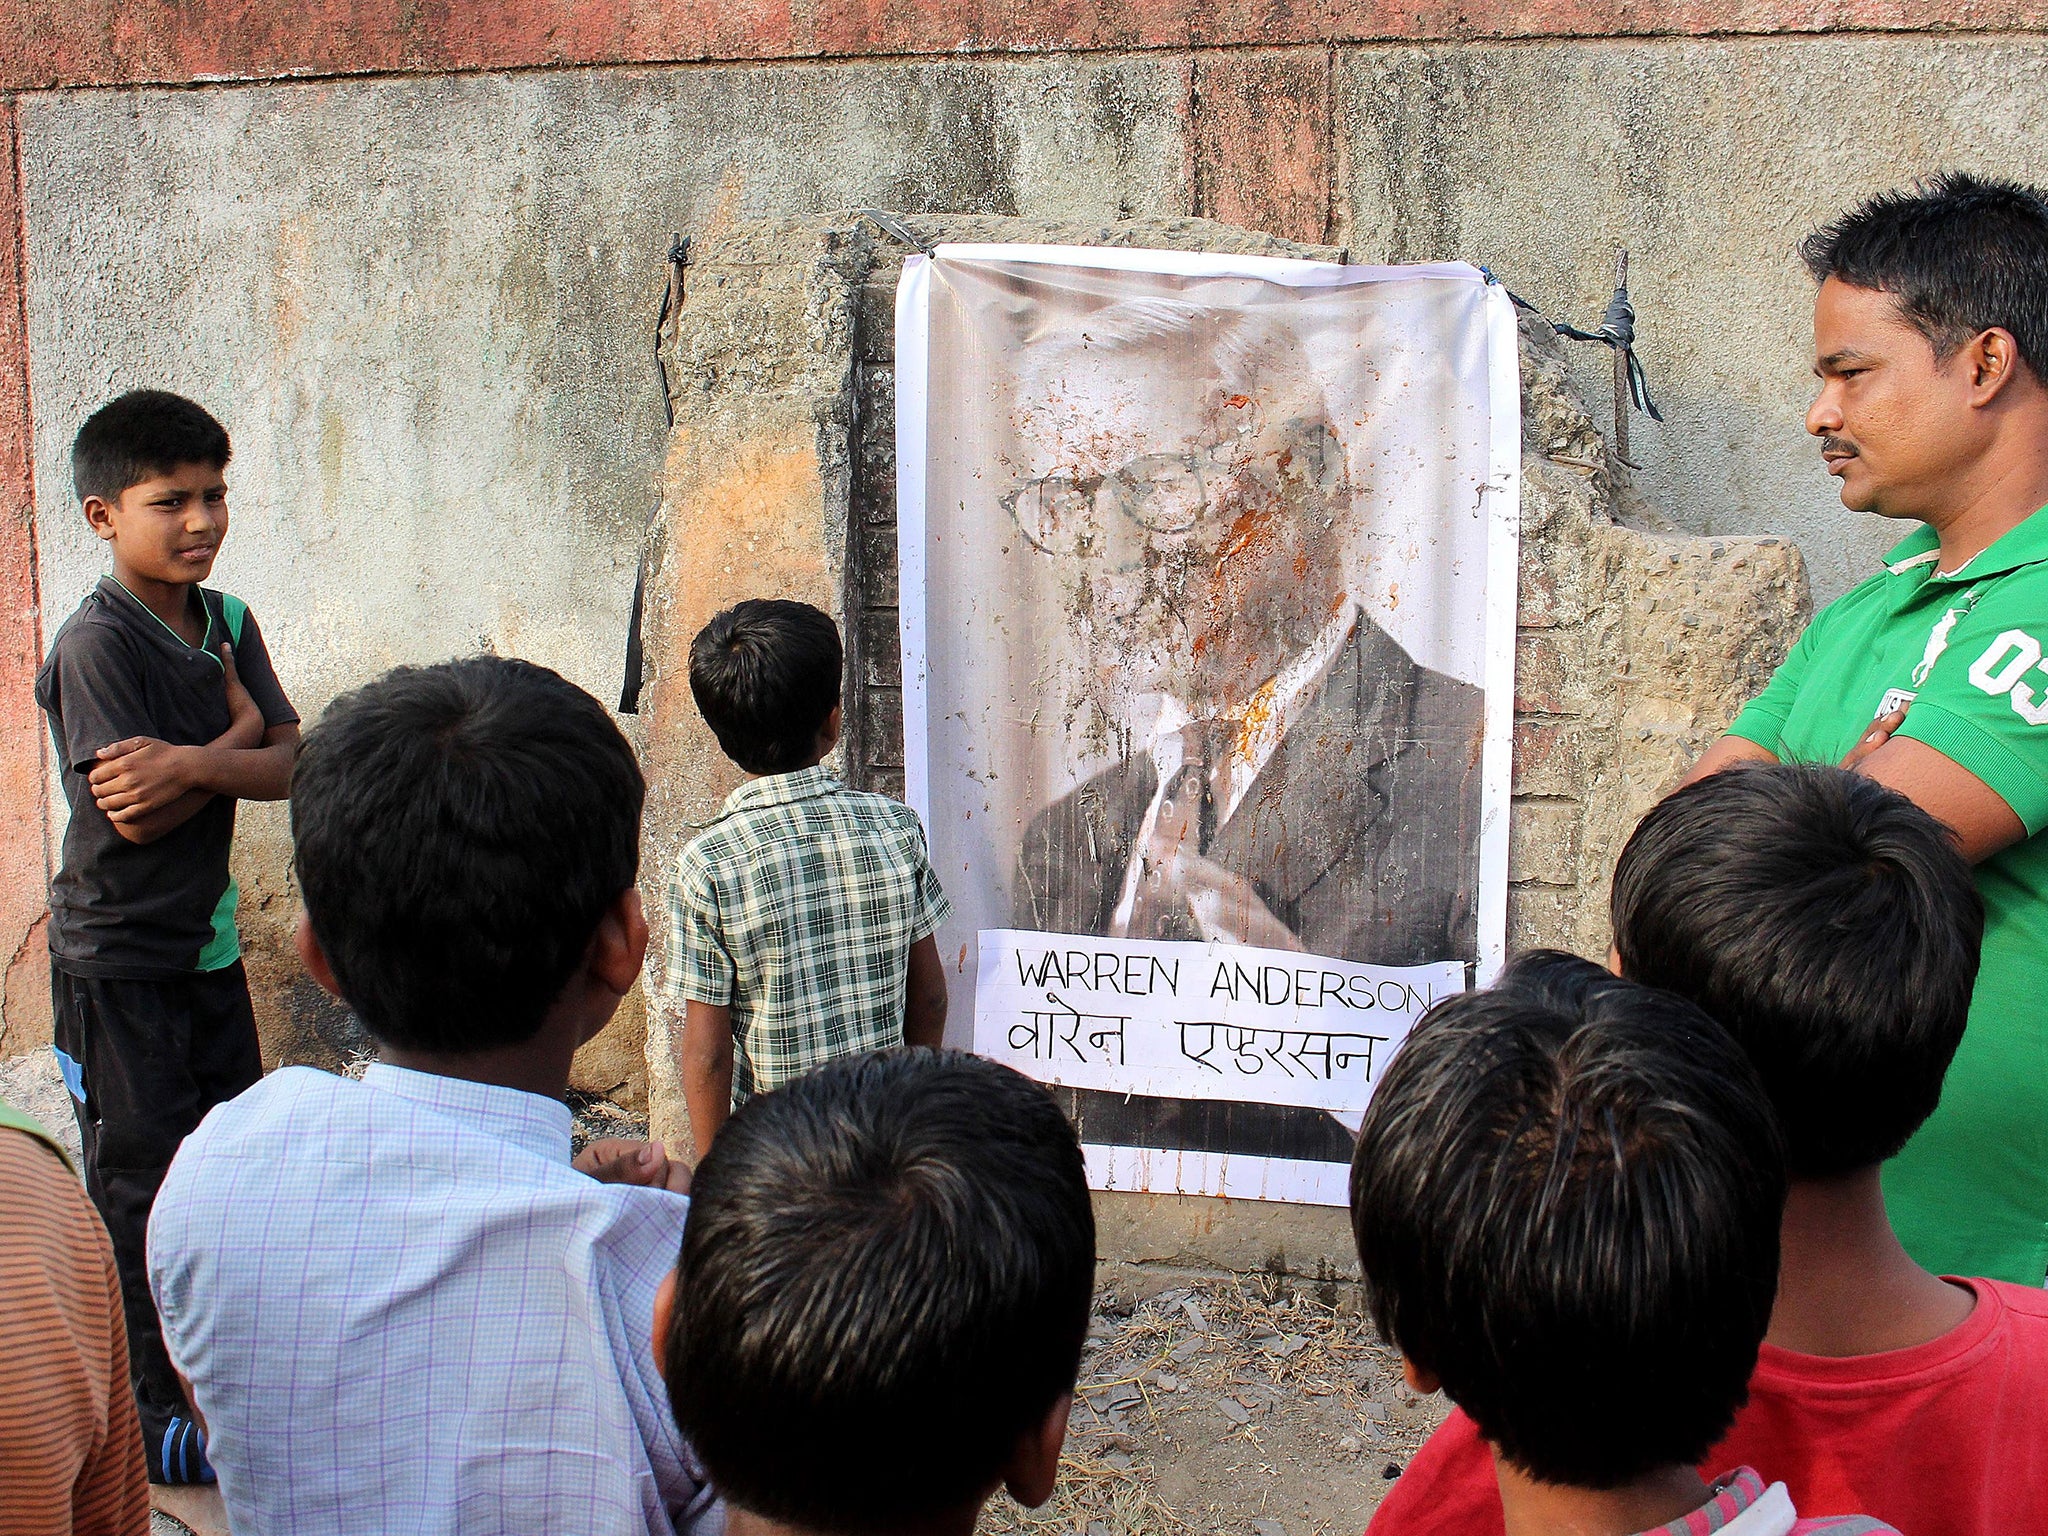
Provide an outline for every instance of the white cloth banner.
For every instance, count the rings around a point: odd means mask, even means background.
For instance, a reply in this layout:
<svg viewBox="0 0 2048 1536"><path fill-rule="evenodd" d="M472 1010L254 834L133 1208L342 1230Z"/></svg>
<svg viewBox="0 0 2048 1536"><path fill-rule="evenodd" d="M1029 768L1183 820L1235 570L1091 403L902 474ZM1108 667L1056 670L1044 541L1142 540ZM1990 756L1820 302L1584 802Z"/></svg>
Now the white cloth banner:
<svg viewBox="0 0 2048 1536"><path fill-rule="evenodd" d="M1466 264L1371 268L1263 257L1024 245L945 245L907 261L896 304L897 486L906 796L922 817L955 917L937 936L955 998L953 1037L1051 1084L1077 1123L1098 1186L1341 1203L1359 1113L1422 1006L1496 971L1504 958L1520 456L1516 320L1504 291Z"/></svg>
<svg viewBox="0 0 2048 1536"><path fill-rule="evenodd" d="M1306 957L1298 952L1213 943L1078 938L1020 930L984 930L980 936L979 979L975 996L975 1051L1052 1084L1155 1096L1285 1104L1329 1111L1360 1112L1366 1107L1378 1077L1416 1019L1437 1000L1464 991L1464 966L1457 961L1391 969Z"/></svg>

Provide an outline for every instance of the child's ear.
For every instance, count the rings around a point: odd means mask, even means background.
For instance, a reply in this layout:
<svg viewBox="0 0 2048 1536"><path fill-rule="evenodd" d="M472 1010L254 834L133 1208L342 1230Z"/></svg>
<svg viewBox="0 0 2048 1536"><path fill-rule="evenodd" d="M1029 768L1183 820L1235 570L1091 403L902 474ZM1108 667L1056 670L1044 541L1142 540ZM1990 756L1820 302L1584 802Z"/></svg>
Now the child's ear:
<svg viewBox="0 0 2048 1536"><path fill-rule="evenodd" d="M628 886L606 909L593 936L588 961L590 972L609 991L623 998L640 977L649 943L649 933L638 888Z"/></svg>
<svg viewBox="0 0 2048 1536"><path fill-rule="evenodd" d="M1412 1392L1425 1397L1441 1390L1441 1382L1435 1373L1419 1366L1410 1358L1404 1355L1402 1359L1402 1372L1405 1383Z"/></svg>
<svg viewBox="0 0 2048 1536"><path fill-rule="evenodd" d="M96 496L88 496L83 501L82 510L94 534L104 540L110 540L116 536L112 520L113 506L103 498Z"/></svg>
<svg viewBox="0 0 2048 1536"><path fill-rule="evenodd" d="M655 1363L665 1381L668 1373L667 1357L669 1336L672 1330L678 1278L677 1271L671 1270L661 1283L654 1302L652 1318L652 1338Z"/></svg>
<svg viewBox="0 0 2048 1536"><path fill-rule="evenodd" d="M1623 977L1625 973L1619 953L1618 946L1611 944L1606 961L1606 969L1616 977Z"/></svg>
<svg viewBox="0 0 2048 1536"><path fill-rule="evenodd" d="M840 742L843 726L843 707L835 704L820 730L819 735L819 745L822 753L828 753Z"/></svg>
<svg viewBox="0 0 2048 1536"><path fill-rule="evenodd" d="M301 909L294 931L294 945L296 952L307 972L322 989L340 1000L341 996L331 965L311 927L309 916Z"/></svg>
<svg viewBox="0 0 2048 1536"><path fill-rule="evenodd" d="M1028 1508L1037 1508L1051 1498L1057 1483L1058 1466L1074 1398L1070 1391L1058 1397L1040 1424L1023 1432L1004 1472L1004 1485L1018 1502Z"/></svg>

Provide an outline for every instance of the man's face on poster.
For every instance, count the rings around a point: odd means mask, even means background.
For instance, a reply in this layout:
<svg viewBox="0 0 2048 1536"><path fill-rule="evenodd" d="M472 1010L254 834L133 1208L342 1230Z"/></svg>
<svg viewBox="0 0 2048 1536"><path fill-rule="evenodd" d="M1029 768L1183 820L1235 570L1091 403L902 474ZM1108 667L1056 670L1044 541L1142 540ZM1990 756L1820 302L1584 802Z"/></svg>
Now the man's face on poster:
<svg viewBox="0 0 2048 1536"><path fill-rule="evenodd" d="M1244 699L1314 637L1344 598L1335 559L1338 524L1350 507L1343 452L1314 382L1275 362L1226 375L1207 357L1129 350L1071 353L1047 400L1025 414L1034 435L1032 469L1003 498L1003 507L1031 547L1057 563L1091 654L1116 660L1132 684L1226 705Z"/></svg>

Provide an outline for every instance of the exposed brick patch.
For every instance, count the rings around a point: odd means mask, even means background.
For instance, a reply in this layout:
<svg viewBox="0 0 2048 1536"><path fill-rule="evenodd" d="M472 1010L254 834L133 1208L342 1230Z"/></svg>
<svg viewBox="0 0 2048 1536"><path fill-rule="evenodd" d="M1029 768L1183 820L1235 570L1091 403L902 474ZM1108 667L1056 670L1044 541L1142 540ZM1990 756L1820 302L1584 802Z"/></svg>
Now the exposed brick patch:
<svg viewBox="0 0 2048 1536"><path fill-rule="evenodd" d="M7 970L0 1033L11 1051L48 1041L49 992L39 923L46 916L45 823L46 816L42 724L31 690L40 655L30 442L30 418L17 117L13 97L0 102L0 803L10 807L10 835L0 842L0 953L14 957ZM29 973L40 966L43 974L32 986Z"/></svg>
<svg viewBox="0 0 2048 1536"><path fill-rule="evenodd" d="M1328 221L1331 173L1329 56L1321 50L1203 52L1195 61L1192 146L1198 215L1304 242L1322 241Z"/></svg>
<svg viewBox="0 0 2048 1536"><path fill-rule="evenodd" d="M15 1056L50 1045L53 1034L53 1002L47 942L48 914L44 913L31 923L0 975L0 1057Z"/></svg>
<svg viewBox="0 0 2048 1536"><path fill-rule="evenodd" d="M1517 796L1575 796L1583 791L1587 769L1587 727L1576 719L1524 714L1515 720L1513 756L1513 793Z"/></svg>

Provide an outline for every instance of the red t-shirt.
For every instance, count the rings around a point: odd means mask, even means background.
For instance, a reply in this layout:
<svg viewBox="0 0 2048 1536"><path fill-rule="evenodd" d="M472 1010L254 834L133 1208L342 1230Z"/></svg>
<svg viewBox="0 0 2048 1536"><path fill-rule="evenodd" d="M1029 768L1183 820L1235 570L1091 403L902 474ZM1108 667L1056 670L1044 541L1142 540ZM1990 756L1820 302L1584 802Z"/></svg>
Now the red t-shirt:
<svg viewBox="0 0 2048 1536"><path fill-rule="evenodd" d="M1970 1316L1948 1334L1915 1348L1847 1358L1811 1357L1764 1344L1746 1405L1707 1463L1713 1469L1747 1464L1770 1480L1783 1480L1802 1516L1858 1513L1877 1518L1913 1536L2005 1536L2048 1529L2048 1292L1998 1281L1964 1280L1978 1300ZM1505 1536L1492 1455L1468 1416L1455 1410L1396 1481L1370 1523L1370 1536Z"/></svg>

